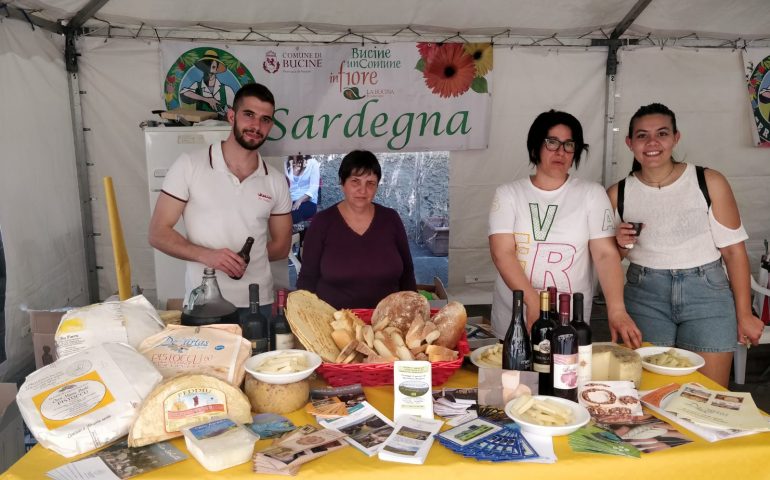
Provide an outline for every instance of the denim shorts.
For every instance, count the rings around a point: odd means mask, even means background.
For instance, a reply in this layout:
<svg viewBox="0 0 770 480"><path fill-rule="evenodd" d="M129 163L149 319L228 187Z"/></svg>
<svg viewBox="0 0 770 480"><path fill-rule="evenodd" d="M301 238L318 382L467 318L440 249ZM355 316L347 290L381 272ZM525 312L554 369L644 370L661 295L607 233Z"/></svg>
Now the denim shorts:
<svg viewBox="0 0 770 480"><path fill-rule="evenodd" d="M632 263L627 272L627 281L624 291L624 298L627 311L642 332L643 340L659 346L677 346L689 350L707 352L731 352L735 350L737 340L737 323L733 295L720 260L695 268L666 270L643 267Z"/></svg>

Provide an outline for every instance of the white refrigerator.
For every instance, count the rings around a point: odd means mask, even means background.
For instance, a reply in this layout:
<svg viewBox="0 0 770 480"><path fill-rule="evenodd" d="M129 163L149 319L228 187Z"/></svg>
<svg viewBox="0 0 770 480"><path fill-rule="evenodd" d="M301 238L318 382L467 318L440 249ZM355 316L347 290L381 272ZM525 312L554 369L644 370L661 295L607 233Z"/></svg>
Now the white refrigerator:
<svg viewBox="0 0 770 480"><path fill-rule="evenodd" d="M231 131L231 125L222 126L194 127L144 127L150 207L151 216L167 171L180 154L206 148L210 144L226 139ZM185 262L158 251L153 250L157 300L156 306L161 309L165 309L167 300L171 298L184 298L185 291L184 282ZM286 260L271 263L275 288L289 287L288 264ZM175 227L183 236L185 232L182 218ZM265 158L269 163L276 164L271 159Z"/></svg>

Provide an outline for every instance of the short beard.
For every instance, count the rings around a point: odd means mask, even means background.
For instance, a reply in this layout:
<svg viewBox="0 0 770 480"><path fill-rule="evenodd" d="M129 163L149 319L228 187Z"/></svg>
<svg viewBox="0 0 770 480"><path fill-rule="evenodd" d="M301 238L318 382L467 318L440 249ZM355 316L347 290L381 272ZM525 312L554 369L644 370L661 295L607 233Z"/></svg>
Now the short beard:
<svg viewBox="0 0 770 480"><path fill-rule="evenodd" d="M233 127L233 133L236 140L242 148L252 151L258 150L267 138L263 136L262 140L255 143L251 143L245 139L242 131L238 127L236 122L234 122Z"/></svg>

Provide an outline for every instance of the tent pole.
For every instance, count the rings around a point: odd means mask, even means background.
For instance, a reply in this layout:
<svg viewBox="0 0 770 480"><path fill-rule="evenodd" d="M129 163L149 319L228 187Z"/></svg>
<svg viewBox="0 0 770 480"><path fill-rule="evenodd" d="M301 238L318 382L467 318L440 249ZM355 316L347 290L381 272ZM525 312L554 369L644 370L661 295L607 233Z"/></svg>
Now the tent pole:
<svg viewBox="0 0 770 480"><path fill-rule="evenodd" d="M605 188L609 187L616 179L617 162L614 155L615 119L615 101L616 83L615 74L608 74L606 78L606 88L604 146L604 160L602 172L602 183Z"/></svg>
<svg viewBox="0 0 770 480"><path fill-rule="evenodd" d="M97 303L99 299L99 290L96 259L92 210L92 200L85 149L85 145L77 61L77 53L75 47L75 34L74 30L67 29L66 37L65 58L68 74L68 86L75 151L76 166L83 238L85 254L86 268L87 292L90 303Z"/></svg>

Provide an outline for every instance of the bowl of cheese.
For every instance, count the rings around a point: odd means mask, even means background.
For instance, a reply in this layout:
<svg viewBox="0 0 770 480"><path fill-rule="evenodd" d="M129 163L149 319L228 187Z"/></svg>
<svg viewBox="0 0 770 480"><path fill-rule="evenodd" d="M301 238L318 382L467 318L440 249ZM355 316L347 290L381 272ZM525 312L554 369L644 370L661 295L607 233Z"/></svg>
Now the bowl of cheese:
<svg viewBox="0 0 770 480"><path fill-rule="evenodd" d="M510 401L505 407L505 413L518 424L521 430L544 436L555 436L566 435L575 431L589 422L590 415L586 408L575 402L558 397L539 395L532 396L525 394Z"/></svg>
<svg viewBox="0 0 770 480"><path fill-rule="evenodd" d="M496 344L483 346L475 350L471 354L470 359L473 364L480 368L502 368L502 356L503 346L500 342Z"/></svg>
<svg viewBox="0 0 770 480"><path fill-rule="evenodd" d="M675 376L680 376L690 374L705 365L705 359L696 353L677 348L652 346L650 347L642 347L635 350L641 357L643 368L651 372L664 375Z"/></svg>
<svg viewBox="0 0 770 480"><path fill-rule="evenodd" d="M252 357L245 362L245 370L256 379L263 382L273 384L286 384L298 382L310 376L322 362L321 357L315 353L303 350L291 349L271 351L259 354Z"/></svg>

